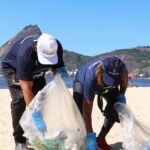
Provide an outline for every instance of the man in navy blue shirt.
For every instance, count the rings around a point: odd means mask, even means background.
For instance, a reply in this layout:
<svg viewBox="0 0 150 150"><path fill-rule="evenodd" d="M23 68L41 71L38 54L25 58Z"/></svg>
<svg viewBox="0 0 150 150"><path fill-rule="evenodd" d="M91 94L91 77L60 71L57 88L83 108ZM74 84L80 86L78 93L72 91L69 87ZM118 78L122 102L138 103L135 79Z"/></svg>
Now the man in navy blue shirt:
<svg viewBox="0 0 150 150"><path fill-rule="evenodd" d="M40 35L31 35L24 38L16 42L9 51L6 55L2 61L2 72L7 83L12 97L11 106L12 121L14 131L13 134L16 145L16 150L25 149L23 150L28 150L26 143L27 140L23 135L24 132L19 124L19 121L23 113L33 98L37 93L40 90L46 85L46 83L44 75L46 71L50 68L54 75L57 72L61 73L62 75L66 75L66 70L64 65L63 56L63 49L61 44L56 38L51 35L44 33Z"/></svg>
<svg viewBox="0 0 150 150"><path fill-rule="evenodd" d="M73 86L73 96L76 103L84 119L87 131L87 135L86 148L88 150L97 150L99 146L102 150L111 150L111 148L107 143L105 139L106 136L116 121L119 122L118 114L117 113L114 109L114 105L117 101L126 103L125 102L126 100L124 95L127 87L128 81L128 72L124 63L117 57L108 57L101 59L99 58L89 62L81 67L77 72ZM103 126L96 140L96 134L93 130L92 125L92 116L91 118L92 113L93 103L95 94L98 94L98 104L99 108L103 111L102 106L102 98L104 98L107 102L107 104L105 108L104 113L105 118Z"/></svg>

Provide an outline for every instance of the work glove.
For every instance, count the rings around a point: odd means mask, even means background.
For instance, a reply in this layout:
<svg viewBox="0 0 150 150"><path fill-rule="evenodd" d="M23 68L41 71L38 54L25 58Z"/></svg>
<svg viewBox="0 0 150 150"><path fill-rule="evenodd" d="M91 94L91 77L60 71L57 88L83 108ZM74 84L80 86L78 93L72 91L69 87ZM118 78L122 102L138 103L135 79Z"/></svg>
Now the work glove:
<svg viewBox="0 0 150 150"><path fill-rule="evenodd" d="M57 68L57 72L61 75L62 78L65 77L69 76L68 75L66 68L67 67L60 67L62 68Z"/></svg>
<svg viewBox="0 0 150 150"><path fill-rule="evenodd" d="M40 132L44 134L46 131L46 126L44 122L42 117L42 113L41 110L38 110L32 113L32 119L35 124L35 125Z"/></svg>
<svg viewBox="0 0 150 150"><path fill-rule="evenodd" d="M118 102L122 103L126 103L126 99L124 95L124 94L119 93L117 97Z"/></svg>
<svg viewBox="0 0 150 150"><path fill-rule="evenodd" d="M88 132L90 133L87 133L86 148L86 150L98 150L96 139L96 133L92 132Z"/></svg>

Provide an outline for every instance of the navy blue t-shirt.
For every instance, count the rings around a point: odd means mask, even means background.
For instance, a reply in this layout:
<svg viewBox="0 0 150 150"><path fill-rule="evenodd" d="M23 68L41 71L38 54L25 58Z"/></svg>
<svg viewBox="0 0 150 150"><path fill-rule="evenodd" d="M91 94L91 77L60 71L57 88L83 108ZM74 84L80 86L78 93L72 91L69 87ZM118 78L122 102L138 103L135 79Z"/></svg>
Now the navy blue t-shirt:
<svg viewBox="0 0 150 150"><path fill-rule="evenodd" d="M31 81L36 78L40 76L43 76L46 71L51 67L57 68L65 66L64 65L63 58L63 49L59 41L57 39L58 49L57 53L58 57L58 63L55 65L44 65L40 64L38 60L37 53L34 48L34 45L40 35L36 35L31 35L24 38L16 42L9 51L6 55L2 61L2 69L5 70L9 69L10 68L15 70L17 74L17 78L21 80L26 80Z"/></svg>
<svg viewBox="0 0 150 150"><path fill-rule="evenodd" d="M76 80L80 82L81 84L82 82L83 88L83 93L84 99L89 100L93 100L95 95L95 92L98 91L98 86L96 76L97 72L97 68L100 61L101 63L101 59L96 59L92 61L91 61L88 63L82 66L78 71L76 75Z"/></svg>

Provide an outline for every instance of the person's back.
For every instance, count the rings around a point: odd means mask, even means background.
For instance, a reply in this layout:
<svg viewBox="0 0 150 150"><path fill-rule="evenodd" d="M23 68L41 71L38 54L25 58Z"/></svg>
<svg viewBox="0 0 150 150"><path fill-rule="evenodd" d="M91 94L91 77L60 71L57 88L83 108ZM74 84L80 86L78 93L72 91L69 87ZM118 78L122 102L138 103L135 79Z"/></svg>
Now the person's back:
<svg viewBox="0 0 150 150"><path fill-rule="evenodd" d="M17 69L17 58L20 54L20 57L22 54L23 56L25 52L30 49L30 50L32 53L31 49L34 44L34 41L36 41L40 35L36 34L32 35L31 35L23 38L15 42L14 44L2 60L2 69L12 68L11 67L14 69ZM28 58L22 58L25 59L30 59Z"/></svg>
<svg viewBox="0 0 150 150"><path fill-rule="evenodd" d="M98 91L99 88L98 87L96 76L97 76L97 70L99 63L103 60L99 58L92 60L91 61L87 63L80 67L78 71L75 78L76 78L76 80L80 82L81 84L82 82L82 84L84 88L83 87L84 98L89 99L93 99L94 96L96 91Z"/></svg>
<svg viewBox="0 0 150 150"><path fill-rule="evenodd" d="M115 122L119 122L119 119L117 113L114 109L113 106L115 102L119 101L125 103L126 99L124 95L127 87L128 81L128 74L127 69L124 63L117 57L104 57L106 58L95 60L94 60L82 66L77 72L73 86L73 96L76 103L84 119L87 131L87 137L86 146L88 150L96 150L98 146L99 147L103 150L108 150L112 149L110 147L105 140L105 138L108 133ZM93 103L95 94L97 94L98 92L98 106L103 113L104 111L105 119L100 133L96 139L96 133L93 132L92 123L92 117L91 119ZM103 111L101 102L103 97L107 101L107 105Z"/></svg>

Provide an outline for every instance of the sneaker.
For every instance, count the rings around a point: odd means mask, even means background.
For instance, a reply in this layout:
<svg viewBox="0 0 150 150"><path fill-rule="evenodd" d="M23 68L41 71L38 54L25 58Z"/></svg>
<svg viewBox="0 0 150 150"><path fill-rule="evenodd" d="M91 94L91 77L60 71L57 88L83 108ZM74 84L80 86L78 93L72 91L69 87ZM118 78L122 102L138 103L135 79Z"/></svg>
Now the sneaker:
<svg viewBox="0 0 150 150"><path fill-rule="evenodd" d="M15 149L16 150L34 150L34 149L30 147L29 148L27 144L23 143L17 143Z"/></svg>
<svg viewBox="0 0 150 150"><path fill-rule="evenodd" d="M26 147L30 150L34 150L33 146L30 144L29 140L27 140L26 143Z"/></svg>
<svg viewBox="0 0 150 150"><path fill-rule="evenodd" d="M111 148L107 143L105 139L106 138L99 138L101 139L97 139L97 143L98 147L102 149L103 150L111 150Z"/></svg>

